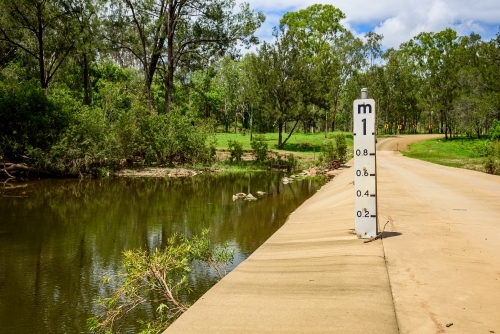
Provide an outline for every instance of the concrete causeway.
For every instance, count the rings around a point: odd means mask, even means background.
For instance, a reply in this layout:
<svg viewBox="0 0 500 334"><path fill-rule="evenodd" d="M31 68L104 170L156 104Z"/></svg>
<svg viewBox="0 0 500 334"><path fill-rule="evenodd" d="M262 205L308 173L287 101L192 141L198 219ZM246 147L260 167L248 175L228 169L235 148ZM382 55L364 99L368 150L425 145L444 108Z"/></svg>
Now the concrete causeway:
<svg viewBox="0 0 500 334"><path fill-rule="evenodd" d="M423 138L399 137L379 140L378 149L387 150L378 152L378 179L379 223L382 227L387 222L383 240L366 243L352 234L354 207L353 172L350 163L331 181L296 210L285 224L245 261L213 287L184 314L167 329L166 333L446 333L500 333L500 177L471 171L440 166L404 157L392 150L397 143L400 149L410 141Z"/></svg>

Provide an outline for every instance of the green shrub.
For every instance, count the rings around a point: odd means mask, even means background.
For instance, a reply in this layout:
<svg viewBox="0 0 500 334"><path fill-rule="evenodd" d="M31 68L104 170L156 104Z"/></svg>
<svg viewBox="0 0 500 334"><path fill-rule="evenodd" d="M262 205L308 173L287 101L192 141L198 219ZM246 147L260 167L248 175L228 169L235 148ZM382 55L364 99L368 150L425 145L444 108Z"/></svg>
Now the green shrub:
<svg viewBox="0 0 500 334"><path fill-rule="evenodd" d="M168 163L172 164L177 163L186 163L207 162L213 160L213 150L207 143L209 129L204 126L195 126L190 118L173 111L169 114L151 115L146 123L144 132L146 137L144 142L146 149L146 155L150 157L151 161L156 161L160 163Z"/></svg>
<svg viewBox="0 0 500 334"><path fill-rule="evenodd" d="M231 163L234 161L238 163L240 163L242 159L243 153L244 155L243 148L242 143L241 143L237 141L229 140L228 143L228 148L230 152L230 156L229 159Z"/></svg>
<svg viewBox="0 0 500 334"><path fill-rule="evenodd" d="M321 154L320 152L321 158L320 158L325 164L329 165L334 161L338 159L337 151L333 141L328 140L323 143L321 149Z"/></svg>
<svg viewBox="0 0 500 334"><path fill-rule="evenodd" d="M492 174L500 175L500 142L499 140L488 143L487 150L488 152L484 163L485 169L486 172Z"/></svg>
<svg viewBox="0 0 500 334"><path fill-rule="evenodd" d="M267 158L268 149L268 145L266 141L265 140L265 136L263 135L257 135L259 136L255 136L251 143L251 146L253 150L253 155L255 156L256 160L256 161L261 163L265 161Z"/></svg>
<svg viewBox="0 0 500 334"><path fill-rule="evenodd" d="M345 162L347 158L347 149L346 138L343 134L339 134L334 137L335 139L335 143L329 140L324 142L321 148L321 153L319 157L319 160L322 165L323 163L330 168L338 168L340 164Z"/></svg>
<svg viewBox="0 0 500 334"><path fill-rule="evenodd" d="M103 110L99 108L95 107L80 106L76 113L74 121L64 133L59 141L53 145L46 161L39 157L37 160L37 165L63 174L71 174L75 175L85 173L98 174L102 167L111 163L107 156L107 151L109 131Z"/></svg>
<svg viewBox="0 0 500 334"><path fill-rule="evenodd" d="M500 121L498 120L494 120L492 126L490 130L490 139L493 141L500 141Z"/></svg>
<svg viewBox="0 0 500 334"><path fill-rule="evenodd" d="M290 154L285 157L285 160L280 154L276 154L276 156L271 156L273 157L268 158L266 163L268 167L277 169L282 170L286 170L289 172L296 170L298 166L298 161L293 154Z"/></svg>
<svg viewBox="0 0 500 334"><path fill-rule="evenodd" d="M103 283L110 283L110 296L95 300L100 308L97 314L87 320L87 327L91 332L104 333L121 332L123 323L132 316L137 316L130 311L136 309L149 309L153 306L155 311L150 316L137 320L142 326L140 333L161 333L174 321L188 309L189 305L183 302L183 296L191 291L189 276L193 262L197 261L216 271L221 279L226 275L228 266L234 260L234 249L230 249L227 243L221 246L211 244L210 233L208 229L202 231L201 236L194 236L190 239L184 236L174 235L167 239L167 245L161 249L145 250L141 249L124 251L122 264L123 270L116 275L103 277Z"/></svg>
<svg viewBox="0 0 500 334"><path fill-rule="evenodd" d="M339 134L335 136L336 148L336 155L339 160L343 163L346 161L347 157L347 147L346 138L343 134Z"/></svg>
<svg viewBox="0 0 500 334"><path fill-rule="evenodd" d="M59 139L61 133L63 133L70 123L71 115L59 104L48 98L44 91L35 84L29 83L11 87L0 86L0 153L5 159L13 161L23 160L26 153L27 149L37 149L46 152L50 149L51 145Z"/></svg>

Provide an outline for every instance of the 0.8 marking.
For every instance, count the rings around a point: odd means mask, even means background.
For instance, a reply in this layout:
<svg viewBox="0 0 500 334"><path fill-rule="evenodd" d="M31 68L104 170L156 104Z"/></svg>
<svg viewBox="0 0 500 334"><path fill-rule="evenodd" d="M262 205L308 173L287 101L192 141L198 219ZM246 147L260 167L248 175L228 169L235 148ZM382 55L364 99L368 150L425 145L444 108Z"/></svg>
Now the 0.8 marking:
<svg viewBox="0 0 500 334"><path fill-rule="evenodd" d="M367 176L371 175L369 176L374 176L374 173L373 175L368 173L368 172L365 168L362 172L362 170L356 170L356 176Z"/></svg>
<svg viewBox="0 0 500 334"><path fill-rule="evenodd" d="M368 150L366 149L365 148L362 152L360 149L357 149L355 153L356 153L356 156L368 156L369 154Z"/></svg>

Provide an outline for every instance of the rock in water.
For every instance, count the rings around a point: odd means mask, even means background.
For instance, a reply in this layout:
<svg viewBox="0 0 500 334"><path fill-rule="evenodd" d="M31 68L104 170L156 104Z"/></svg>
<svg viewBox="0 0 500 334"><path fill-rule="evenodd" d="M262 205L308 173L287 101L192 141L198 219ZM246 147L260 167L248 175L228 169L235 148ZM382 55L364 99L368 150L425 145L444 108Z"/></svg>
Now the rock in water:
<svg viewBox="0 0 500 334"><path fill-rule="evenodd" d="M245 200L249 201L253 200L257 200L257 198L255 198L250 192L247 196L246 194Z"/></svg>

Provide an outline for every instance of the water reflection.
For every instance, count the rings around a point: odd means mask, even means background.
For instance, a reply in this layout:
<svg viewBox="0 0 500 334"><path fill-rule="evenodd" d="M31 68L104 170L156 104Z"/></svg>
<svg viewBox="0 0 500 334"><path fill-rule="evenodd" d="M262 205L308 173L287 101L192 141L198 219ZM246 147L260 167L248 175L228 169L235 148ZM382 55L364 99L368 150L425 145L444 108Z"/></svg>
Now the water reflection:
<svg viewBox="0 0 500 334"><path fill-rule="evenodd" d="M82 181L74 180L43 180L13 187L1 188L0 209L0 327L3 333L71 333L86 332L85 320L96 312L95 297L109 294L109 286L101 284L102 275L116 273L120 268L122 250L140 247L150 249L163 246L169 236L176 232L190 235L200 233L203 228L210 228L212 241L216 243L228 242L236 251L234 266L245 259L282 225L289 214L306 199L316 192L325 180L308 179L287 185L280 184L280 175L273 173L247 173L249 174L205 175L182 179L118 179ZM200 264L193 268L191 281L195 291L186 298L195 300L217 281L216 276ZM255 202L233 201L232 195L240 192L256 194L257 190L269 193Z"/></svg>

